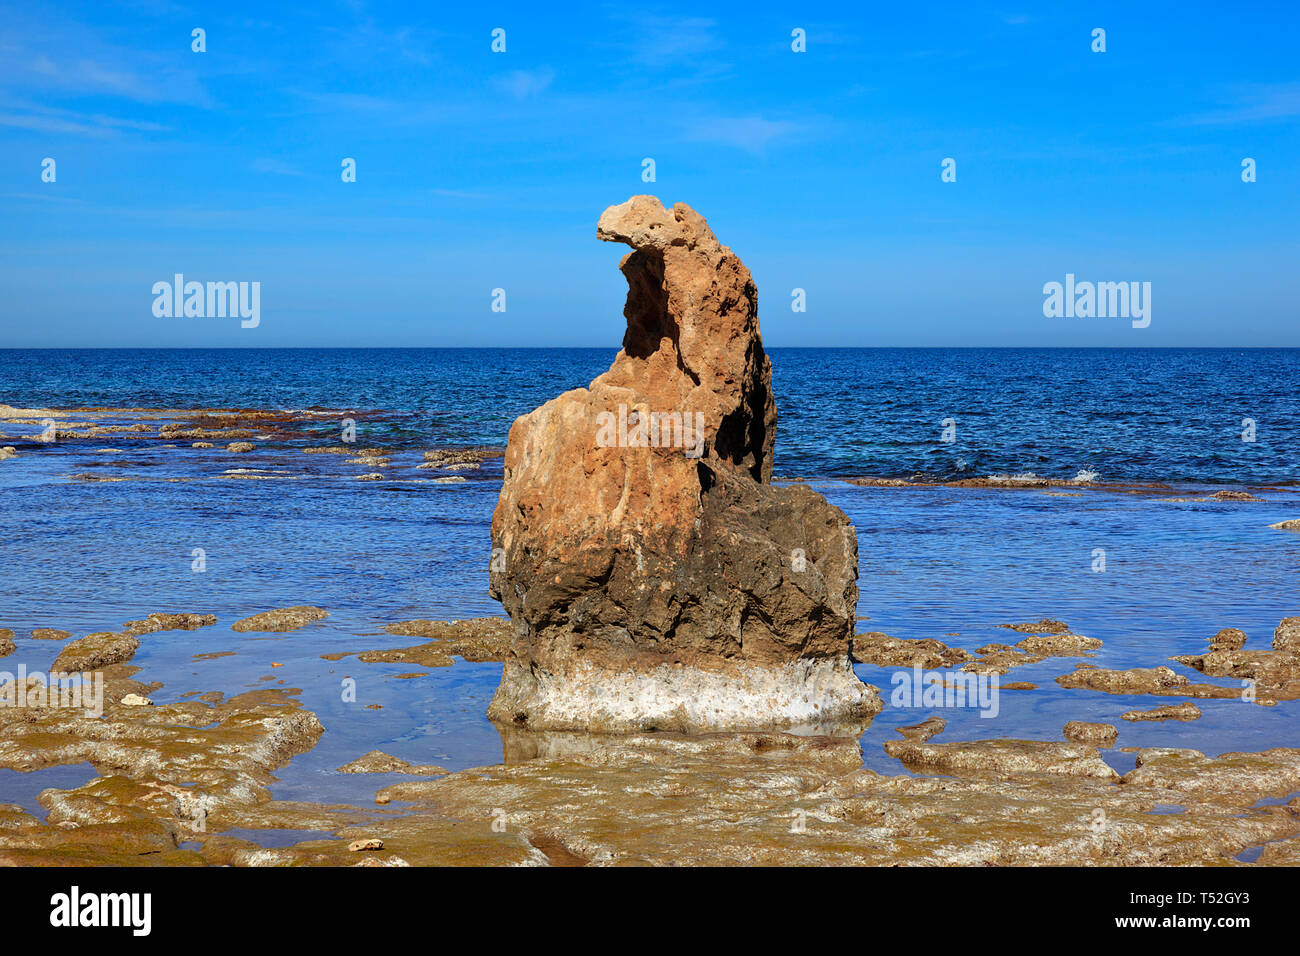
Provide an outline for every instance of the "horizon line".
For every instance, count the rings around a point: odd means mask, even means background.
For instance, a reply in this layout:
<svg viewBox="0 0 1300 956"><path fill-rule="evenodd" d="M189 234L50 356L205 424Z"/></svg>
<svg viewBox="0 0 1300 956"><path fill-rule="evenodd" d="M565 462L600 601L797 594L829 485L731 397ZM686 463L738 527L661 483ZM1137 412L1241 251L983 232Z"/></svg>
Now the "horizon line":
<svg viewBox="0 0 1300 956"><path fill-rule="evenodd" d="M44 346L14 346L0 345L0 352L17 351L315 351L444 350L448 351L563 350L622 350L620 345L527 345L513 346L491 345L459 345L453 346L419 345L364 346ZM1148 346L1126 345L1121 346L1075 345L896 345L892 346L854 345L784 345L764 346L765 350L803 349L808 350L864 349L885 350L1091 350L1101 351L1156 350L1300 350L1299 345L1152 345Z"/></svg>

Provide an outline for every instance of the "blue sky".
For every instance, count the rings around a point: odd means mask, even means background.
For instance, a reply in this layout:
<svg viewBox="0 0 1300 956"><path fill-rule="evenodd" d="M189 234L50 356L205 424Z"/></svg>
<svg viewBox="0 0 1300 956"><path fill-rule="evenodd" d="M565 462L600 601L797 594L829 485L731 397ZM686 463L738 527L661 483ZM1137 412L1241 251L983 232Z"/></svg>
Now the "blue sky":
<svg viewBox="0 0 1300 956"><path fill-rule="evenodd" d="M0 346L308 346L617 345L623 331L621 249L595 240L595 222L603 208L642 191L694 206L749 266L758 285L763 336L769 346L1300 346L1300 6L1291 3L891 4L656 5L231 3L202 7L163 2L0 5ZM1123 319L1044 318L1042 286L1071 272L1081 280L1152 282L1152 324L1139 330ZM179 272L194 280L261 282L261 325L250 330L229 319L154 317L152 285ZM342 158L357 160L357 182L341 182ZM1258 182L1241 182L1242 158L1256 160ZM792 289L806 289L807 312L791 311ZM1091 52L1093 28L1106 29L1106 53ZM506 53L491 52L492 29L506 30ZM946 157L957 160L957 182L940 182ZM506 289L506 313L491 311L493 288ZM43 158L56 159L56 182L41 182ZM206 53L191 51L193 28L206 30ZM793 29L806 30L807 52L791 51ZM645 157L655 159L657 182L641 181Z"/></svg>

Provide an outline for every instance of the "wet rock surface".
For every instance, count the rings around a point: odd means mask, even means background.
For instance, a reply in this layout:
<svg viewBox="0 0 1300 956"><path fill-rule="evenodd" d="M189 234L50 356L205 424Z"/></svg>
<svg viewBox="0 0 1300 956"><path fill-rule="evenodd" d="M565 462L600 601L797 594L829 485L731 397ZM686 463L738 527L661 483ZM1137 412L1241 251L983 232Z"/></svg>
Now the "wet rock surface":
<svg viewBox="0 0 1300 956"><path fill-rule="evenodd" d="M355 865L360 855L375 865L844 864L894 865L1195 864L1230 862L1248 846L1278 846L1260 856L1259 865L1294 863L1289 844L1300 836L1300 806L1257 804L1300 792L1300 751L1286 748L1211 757L1192 749L1135 749L1135 769L1121 777L1086 743L991 740L931 743L946 724L940 717L897 729L902 738L882 744L913 775L882 775L863 766L859 739L763 733L601 735L502 729L507 763L452 773L375 750L338 768L342 774L407 774L414 779L381 787L369 809L274 800L269 790L276 767L314 747L324 728L285 692L265 691L229 698L213 693L180 704L148 704L152 686L134 679L135 667L109 664L103 720L75 709L0 709L0 767L28 771L61 764L90 763L100 775L82 787L46 790L39 798L49 817L43 821L16 806L0 806L0 864ZM430 637L430 645L501 638L510 625L499 618L459 622L409 621L388 626L395 633ZM233 834L278 830L329 834L271 848ZM1071 721L1065 735L1106 746L1114 726ZM1174 816L1151 811L1172 804L1184 809ZM1281 642L1291 641L1294 624L1286 625Z"/></svg>
<svg viewBox="0 0 1300 956"><path fill-rule="evenodd" d="M338 772L350 774L371 773L401 773L415 775L444 775L449 772L444 768L432 765L414 765L398 757L376 750L368 753L338 768Z"/></svg>
<svg viewBox="0 0 1300 956"><path fill-rule="evenodd" d="M430 642L421 649L431 654L437 652L444 656L456 655L470 662L501 662L507 654L512 633L511 623L508 619L487 617L454 622L423 620L414 620L389 624L384 628L389 634L427 638ZM375 654L388 654L393 652L371 652L361 655L361 660L417 660L420 655L420 648L399 649L400 658L368 656Z"/></svg>
<svg viewBox="0 0 1300 956"><path fill-rule="evenodd" d="M373 419L402 418L412 413L334 409L172 409L137 407L84 407L64 409L17 409L8 417L0 415L0 440L9 427L41 426L33 435L29 427L14 436L28 443L26 448L0 444L0 460L33 451L32 462L44 454L124 455L132 451L172 450L173 457L161 460L151 455L139 460L122 458L87 462L91 469L118 469L120 474L88 469L59 477L85 483L243 481L356 479L355 468L310 460L320 454L348 456L352 464L367 467L366 480L377 481L375 469L388 469L398 474L382 476L388 480L424 484L433 487L453 484L453 473L466 472L478 478L484 462L501 457L504 449L488 447L425 449L361 447L357 444L320 446L322 427L348 418L363 424ZM259 462L278 457L277 468L220 469L224 456L255 453ZM173 460L186 471L179 475L164 472ZM223 454L215 457L194 455L193 451L213 449ZM432 469L443 477L430 482L422 469ZM108 440L116 447L94 447Z"/></svg>
<svg viewBox="0 0 1300 956"><path fill-rule="evenodd" d="M441 621L420 619L387 624L384 630L390 634L428 638L427 643L406 647L373 649L359 652L345 651L321 655L326 660L340 660L354 654L364 663L403 663L426 667L448 667L453 665L455 656L472 663L501 662L507 654L513 630L510 622L504 618L486 617L457 621ZM401 677L414 677L420 674L408 674Z"/></svg>
<svg viewBox="0 0 1300 956"><path fill-rule="evenodd" d="M1265 757L1250 771L1256 783L1237 800L1224 780L1211 780L1203 767L1195 786L1171 790L1158 780L1134 777L1122 785L1089 747L994 740L955 746L942 761L949 776L884 776L859 767L855 741L727 734L688 739L669 735L635 736L616 742L571 740L526 763L467 771L429 783L396 784L381 792L393 801L412 801L418 812L401 826L367 828L405 860L427 859L421 828L437 841L445 817L465 821L467 831L486 838L495 820L550 865L658 864L663 865L829 865L1035 865L1069 863L1113 865L1225 862L1245 847L1300 832L1300 816L1290 808L1246 809L1264 784L1286 786L1281 769L1291 762L1284 754ZM1186 807L1181 815L1152 814L1153 807L1174 801ZM911 754L938 748L899 741L890 744Z"/></svg>
<svg viewBox="0 0 1300 956"><path fill-rule="evenodd" d="M238 621L231 625L232 630L239 632L286 632L296 630L308 624L328 617L328 612L316 607L308 606L296 606L288 608L266 611Z"/></svg>
<svg viewBox="0 0 1300 956"><path fill-rule="evenodd" d="M1041 773L1065 776L1078 776L1117 779L1119 775L1090 747L1060 743L1042 743L1014 740L994 740L964 743L926 744L913 741L887 741L884 745L886 752L908 766L941 773L983 771L1003 773Z"/></svg>
<svg viewBox="0 0 1300 956"><path fill-rule="evenodd" d="M99 632L74 641L64 646L50 669L57 672L81 672L98 670L113 664L119 664L131 660L140 645L138 638L129 633Z"/></svg>
<svg viewBox="0 0 1300 956"><path fill-rule="evenodd" d="M1030 635L1013 645L998 643L985 644L973 652L948 646L937 639L897 639L880 632L871 632L855 635L852 646L852 657L858 662L876 666L933 669L961 666L963 671L984 674L1003 674L1016 667L1039 663L1051 657L1086 657L1102 646L1102 641L1069 632L1068 626L1062 622L1046 620L1032 623L1000 626Z"/></svg>
<svg viewBox="0 0 1300 956"><path fill-rule="evenodd" d="M417 467L424 468L454 470L473 470L481 467L481 463L489 457L500 457L504 451L486 448L474 449L444 449L430 450L423 453L424 463Z"/></svg>
<svg viewBox="0 0 1300 956"><path fill-rule="evenodd" d="M1064 687L1096 690L1112 694L1165 694L1185 688L1190 684L1189 679L1164 666L1149 668L1136 668L1125 670L1094 668L1083 668L1057 678L1057 683Z"/></svg>
<svg viewBox="0 0 1300 956"><path fill-rule="evenodd" d="M1032 655L1051 656L1091 656L1090 652L1100 648L1103 642L1101 640L1080 635L1066 633L1056 634L1035 635L1024 639L1015 646Z"/></svg>
<svg viewBox="0 0 1300 956"><path fill-rule="evenodd" d="M918 724L896 728L897 732L909 741L924 743L940 733L946 728L946 721L937 717L932 717Z"/></svg>
<svg viewBox="0 0 1300 956"><path fill-rule="evenodd" d="M1159 788L1193 796L1203 801L1238 807L1253 806L1262 799L1283 797L1300 791L1300 749L1277 748L1257 753L1228 753L1213 758L1193 749L1167 748L1149 748L1136 751L1136 767L1122 778L1122 785Z"/></svg>
<svg viewBox="0 0 1300 956"><path fill-rule="evenodd" d="M975 651L980 655L963 665L964 671L984 674L1004 674L1013 668L1039 663L1051 657L1090 657L1094 651L1100 648L1103 642L1097 639L1071 633L1068 625L1061 621L1047 619L1037 622L999 625L1004 628L1028 635L1013 645L997 643L988 644Z"/></svg>
<svg viewBox="0 0 1300 956"><path fill-rule="evenodd" d="M1109 724L1079 721L1068 721L1063 728L1063 735L1069 740L1101 747L1110 747L1115 743L1118 737L1118 729L1113 725Z"/></svg>
<svg viewBox="0 0 1300 956"><path fill-rule="evenodd" d="M1122 719L1130 721L1159 721L1170 720L1187 721L1199 719L1202 715L1200 709L1189 702L1176 705L1167 705L1147 710L1132 710L1121 715Z"/></svg>
<svg viewBox="0 0 1300 956"><path fill-rule="evenodd" d="M38 798L49 814L45 822L15 808L0 809L0 864L202 865L205 858L178 845L212 830L266 822L255 814L270 801L271 771L314 745L323 730L317 718L277 692L267 692L160 706L150 705L144 694L150 687L133 679L134 667L107 665L102 718L92 710L71 707L37 706L0 708L0 767L28 772L51 766L88 763L100 774L84 786L69 790L47 789ZM356 814L345 813L338 820L352 820Z"/></svg>
<svg viewBox="0 0 1300 956"><path fill-rule="evenodd" d="M1051 619L1044 619L1037 622L1030 622L999 625L1000 627L1022 633L1034 635L1060 635L1069 633L1069 627L1065 622Z"/></svg>
<svg viewBox="0 0 1300 956"><path fill-rule="evenodd" d="M194 630L202 627L214 625L218 619L213 614L152 612L144 619L125 622L125 626L128 632L134 635L140 635L173 630Z"/></svg>
<svg viewBox="0 0 1300 956"><path fill-rule="evenodd" d="M1206 654L1178 656L1171 659L1212 677L1233 679L1239 682L1250 682L1258 699L1265 701L1292 700L1300 699L1300 617L1287 617L1278 624L1270 650L1245 650L1246 635L1238 629L1223 629L1210 639L1210 650ZM1242 691L1236 690L1233 695L1240 695Z"/></svg>
<svg viewBox="0 0 1300 956"><path fill-rule="evenodd" d="M869 632L854 636L852 644L852 657L858 662L883 667L896 667L932 669L951 667L970 659L971 655L962 649L949 647L936 639L896 639L880 632Z"/></svg>

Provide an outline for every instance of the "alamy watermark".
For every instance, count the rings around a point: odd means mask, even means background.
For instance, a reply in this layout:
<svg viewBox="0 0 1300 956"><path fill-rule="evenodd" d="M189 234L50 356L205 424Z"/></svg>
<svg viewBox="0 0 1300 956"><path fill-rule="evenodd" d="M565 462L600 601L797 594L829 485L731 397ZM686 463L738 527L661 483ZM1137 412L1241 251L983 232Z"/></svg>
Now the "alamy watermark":
<svg viewBox="0 0 1300 956"><path fill-rule="evenodd" d="M51 912L49 918L50 926L58 928L101 927L129 928L135 937L149 936L151 931L152 894L147 892L81 892L79 885L72 885L67 893L55 893L50 899Z"/></svg>
<svg viewBox="0 0 1300 956"><path fill-rule="evenodd" d="M189 317L208 318L240 317L242 328L256 328L260 323L260 281L201 282L184 280L184 274L176 273L172 282L160 281L153 284L151 293L155 296L152 313L157 317Z"/></svg>
<svg viewBox="0 0 1300 956"><path fill-rule="evenodd" d="M77 673L28 671L25 665L19 664L16 673L0 670L0 707L52 709L74 709L87 711L90 716L98 718L103 715L104 690L105 684L103 672L98 671Z"/></svg>
<svg viewBox="0 0 1300 956"><path fill-rule="evenodd" d="M1109 318L1131 318L1132 328L1147 328L1151 321L1151 282L1076 282L1074 273L1067 273L1064 284L1051 280L1041 288L1044 295L1043 315L1050 318Z"/></svg>
<svg viewBox="0 0 1300 956"><path fill-rule="evenodd" d="M993 718L999 714L999 675L995 672L990 673L925 671L918 666L910 670L895 671L891 677L893 688L890 701L892 706L903 708L947 708L968 707L980 709L980 718Z"/></svg>
<svg viewBox="0 0 1300 956"><path fill-rule="evenodd" d="M705 426L703 413L697 412L629 410L626 404L619 403L617 415L611 411L601 411L596 417L598 427L596 447L630 447L683 448L687 458L700 458L703 453Z"/></svg>

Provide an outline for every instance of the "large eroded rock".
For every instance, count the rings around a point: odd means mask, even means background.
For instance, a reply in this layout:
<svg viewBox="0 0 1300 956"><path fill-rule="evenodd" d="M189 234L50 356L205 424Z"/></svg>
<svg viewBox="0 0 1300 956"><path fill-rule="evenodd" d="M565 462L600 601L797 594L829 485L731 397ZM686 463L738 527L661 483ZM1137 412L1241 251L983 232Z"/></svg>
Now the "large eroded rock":
<svg viewBox="0 0 1300 956"><path fill-rule="evenodd" d="M742 262L715 238L703 218L682 203L667 211L654 197L639 196L604 211L597 237L633 246L619 265L629 284L624 345L607 373L516 420L509 434L502 492L492 520L493 559L489 588L513 619L512 645L489 717L525 728L602 731L750 729L857 722L880 709L877 695L853 675L848 656L857 596L857 538L846 516L806 486L770 486L776 418L769 361L761 345L755 284Z"/></svg>

